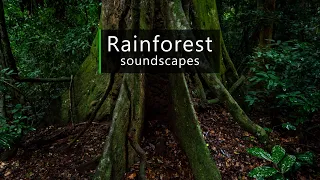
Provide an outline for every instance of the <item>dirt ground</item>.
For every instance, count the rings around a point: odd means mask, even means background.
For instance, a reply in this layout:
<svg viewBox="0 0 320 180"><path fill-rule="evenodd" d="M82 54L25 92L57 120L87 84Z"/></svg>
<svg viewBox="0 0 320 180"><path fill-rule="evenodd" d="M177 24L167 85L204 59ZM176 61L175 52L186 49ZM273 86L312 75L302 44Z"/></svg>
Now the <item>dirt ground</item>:
<svg viewBox="0 0 320 180"><path fill-rule="evenodd" d="M87 131L71 149L67 150L63 148L85 125L85 123L75 125L74 131L71 126L65 127L50 127L43 129L39 129L27 135L24 140L23 144L24 148L20 148L16 157L6 162L0 162L0 179L90 179L94 174L96 165L98 161L92 161L102 153L104 142L108 132L109 124L94 123L92 127ZM260 146L254 137L242 130L233 122L231 117L223 107L216 105L201 110L198 114L204 136L212 155L218 166L222 175L223 179L247 179L246 174L254 167L268 163L246 154L246 148L254 146ZM146 170L148 179L194 179L186 157L179 147L173 135L166 125L163 125L159 119L154 119L149 122L149 129L142 139L142 147L146 152L148 157ZM288 140L287 138L277 137L282 144L295 144L290 147L301 151L312 150L311 145L299 145L298 140L294 138ZM320 167L304 168L297 175L296 179L317 179L316 169ZM124 175L125 179L136 179L139 171L139 162L138 162ZM52 142L46 142L44 137L53 137L58 135L60 137ZM277 134L275 136L281 136Z"/></svg>
<svg viewBox="0 0 320 180"><path fill-rule="evenodd" d="M0 162L0 179L6 179L10 180L15 179L91 179L94 175L96 166L99 162L99 158L102 152L110 124L108 123L96 123L96 121L77 142L69 149L65 149L66 145L85 127L86 123L75 124L74 126L60 127L52 126L34 131L25 136L16 156L11 160L4 162ZM158 98L148 102L147 97L146 115L146 122L141 144L147 155L147 159L146 174L148 179L163 180L175 179L188 180L194 179L188 160L175 138L169 127L170 118L170 114L168 110L170 103L166 101L167 93L166 78L160 78L161 83L153 83L159 85L152 88L152 91L146 92L146 96L154 96L156 93ZM254 136L243 130L233 121L231 116L223 105L211 105L200 108L197 108L197 114L203 132L203 136L212 155L221 173L223 179L248 179L247 175L250 170L258 166L269 163L260 159L250 156L245 149L255 146L261 147ZM286 133L281 134L280 131L273 131L269 136L292 153L308 151L312 151L316 153L316 162L319 162L319 139L314 136L320 135L319 128L314 130L314 134L307 136L292 136L288 137ZM320 179L319 163L312 167L304 167L291 179ZM124 174L124 179L137 179L139 172L139 161ZM270 120L260 113L250 115L251 119L261 124ZM312 123L319 124L320 119L320 115L314 117ZM150 76L147 80L154 82L154 77Z"/></svg>

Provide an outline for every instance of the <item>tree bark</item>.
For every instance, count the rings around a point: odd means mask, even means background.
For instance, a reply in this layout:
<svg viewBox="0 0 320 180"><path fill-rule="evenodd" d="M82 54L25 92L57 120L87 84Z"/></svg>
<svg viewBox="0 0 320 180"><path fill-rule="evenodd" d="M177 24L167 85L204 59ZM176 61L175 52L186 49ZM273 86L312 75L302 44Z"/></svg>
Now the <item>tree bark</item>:
<svg viewBox="0 0 320 180"><path fill-rule="evenodd" d="M109 96L102 106L99 112L104 114L108 113L112 117L112 121L109 133L106 139L106 145L96 172L95 179L122 179L128 167L134 163L134 158L137 154L138 147L141 133L143 131L144 115L144 96L146 89L144 84L145 74L127 74L116 74L115 79L115 84L111 91L112 98ZM171 89L171 96L170 100L175 118L172 122L173 126L173 131L187 156L196 179L221 179L220 173L213 160L202 136L202 133L191 99L184 74L169 74L169 82ZM160 15L163 19L165 26L163 29L178 30L190 29L190 19L186 16L187 6L180 0L166 0L162 1L142 0L138 4L139 0L126 1L110 0L112 1L103 0L100 23L100 28L107 30L120 30L133 28L137 28L151 30L156 26L155 22ZM109 79L109 74L104 74L100 75L96 74L97 70L97 47L93 46L90 54L76 75L74 80L75 90L75 109L83 110L81 117L85 117L91 112L85 108L94 100L99 99ZM204 79L210 89L216 93L221 102L227 102L231 113L236 121L247 130L261 137L266 138L264 130L250 120L225 88L216 74L196 74ZM215 1L205 0L193 0L192 6L195 18L193 19L196 29L211 30L220 30L220 28ZM228 64L228 68L234 68L231 59L227 60L223 60L222 52L220 55L221 69L219 75L223 75L226 71L224 63ZM68 103L68 96L63 96L62 102ZM158 7L162 11L158 14L154 13ZM236 70L232 70L234 76L238 79ZM198 78L198 88L202 85L199 77ZM135 138L129 140L128 135ZM134 144L135 149L129 144ZM157 2L161 6L155 6ZM128 3L133 8L128 7ZM142 157L144 153L139 153ZM125 19L131 19L130 22ZM136 24L129 26L131 23Z"/></svg>
<svg viewBox="0 0 320 180"><path fill-rule="evenodd" d="M128 74L123 74L120 91L113 111L112 122L106 141L106 143L102 157L96 172L95 179L122 179L128 167L134 163L134 158L137 154L134 148L130 145L130 141L136 143L140 143L140 136L143 128L144 116L144 84L145 74ZM127 7L128 2L115 0L110 2L103 1L102 6L101 25L102 29L120 29L127 28L120 22L126 22L125 19L129 11ZM137 15L136 9L132 9L133 13L132 14L137 18L139 18L139 12ZM133 5L136 6L141 3L134 0ZM131 139L127 138L130 133Z"/></svg>
<svg viewBox="0 0 320 180"><path fill-rule="evenodd" d="M17 70L16 63L11 50L10 43L7 30L6 27L4 12L3 1L1 0L0 3L0 36L1 40L0 45L0 64L2 67L3 68L8 68L14 71L14 73L17 73Z"/></svg>
<svg viewBox="0 0 320 180"><path fill-rule="evenodd" d="M193 105L191 100L189 91L185 79L184 74L169 74L170 87L172 96L172 101L175 118L173 122L174 126L174 131L179 141L189 160L195 179L221 179L221 176L217 167L213 159L212 158L204 140L202 136L202 131L198 122ZM168 1L164 3L162 11L167 11L167 15L166 19L168 27L172 30L191 29L189 25L188 20L184 12L182 3L178 0L176 0L172 3Z"/></svg>
<svg viewBox="0 0 320 180"><path fill-rule="evenodd" d="M130 145L129 140L127 135L134 133L134 139L131 141L139 142L141 132L144 119L144 74L125 74L119 95L114 112L113 116L112 123L108 136L106 140L106 144L104 150L101 160L97 169L95 179L111 179L113 180L122 179L124 174L126 170L133 162L133 157L137 155L135 151Z"/></svg>
<svg viewBox="0 0 320 180"><path fill-rule="evenodd" d="M6 27L4 9L3 5L3 1L0 1L0 69L1 71L5 69L13 70L13 74L10 76L14 76L13 77L17 75L17 69L16 64L11 51L9 39ZM4 118L6 118L6 110L5 101L6 103L5 94L8 92L4 92L7 90L1 90L0 93L0 115ZM0 76L4 75L2 71ZM15 93L14 90L13 93ZM14 99L16 98L15 96Z"/></svg>
<svg viewBox="0 0 320 180"><path fill-rule="evenodd" d="M218 96L219 100L226 103L231 114L232 115L234 120L239 123L240 126L245 130L253 134L258 138L260 142L265 144L268 140L268 136L263 128L251 121L249 118L234 99L224 86L216 75L217 74L202 74L203 80L204 78L207 84Z"/></svg>
<svg viewBox="0 0 320 180"><path fill-rule="evenodd" d="M174 131L177 136L179 141L189 160L195 179L200 180L204 180L211 179L218 180L222 178L217 167L203 138L201 129L192 103L185 79L184 74L170 74L170 83L171 85L173 106L175 116L174 125Z"/></svg>
<svg viewBox="0 0 320 180"><path fill-rule="evenodd" d="M273 26L274 22L273 18L273 14L272 14L275 10L275 4L276 0L257 0L257 6L258 10L262 11L265 15L260 21L259 42L259 47L266 47L266 45L270 44L272 39L273 31Z"/></svg>

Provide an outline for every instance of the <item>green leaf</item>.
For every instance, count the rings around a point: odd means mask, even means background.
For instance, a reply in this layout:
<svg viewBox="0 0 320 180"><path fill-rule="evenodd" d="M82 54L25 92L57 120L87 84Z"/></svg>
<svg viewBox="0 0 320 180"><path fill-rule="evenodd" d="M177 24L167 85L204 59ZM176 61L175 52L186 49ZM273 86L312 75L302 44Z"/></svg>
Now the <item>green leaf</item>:
<svg viewBox="0 0 320 180"><path fill-rule="evenodd" d="M296 171L301 168L302 164L301 166L301 163L296 161L294 164L293 169L293 171Z"/></svg>
<svg viewBox="0 0 320 180"><path fill-rule="evenodd" d="M285 172L289 171L296 161L296 157L292 155L286 155L280 163L279 165L281 172L281 173L285 173Z"/></svg>
<svg viewBox="0 0 320 180"><path fill-rule="evenodd" d="M296 130L296 127L290 123L288 121L287 123L284 123L283 122L282 127L288 130Z"/></svg>
<svg viewBox="0 0 320 180"><path fill-rule="evenodd" d="M258 178L264 178L272 176L278 172L277 170L271 167L266 166L262 166L260 167L254 168L254 169L250 171L248 175L249 177Z"/></svg>
<svg viewBox="0 0 320 180"><path fill-rule="evenodd" d="M20 104L16 104L15 108L17 109L21 109L22 107L22 105Z"/></svg>
<svg viewBox="0 0 320 180"><path fill-rule="evenodd" d="M273 130L269 128L265 127L263 129L267 132L271 133Z"/></svg>
<svg viewBox="0 0 320 180"><path fill-rule="evenodd" d="M276 165L277 164L282 160L285 155L286 152L285 149L278 145L275 145L272 149L272 163L273 161Z"/></svg>
<svg viewBox="0 0 320 180"><path fill-rule="evenodd" d="M257 157L270 161L272 161L272 158L270 154L266 152L262 149L261 148L253 147L254 148L249 148L248 147L247 152L250 154Z"/></svg>
<svg viewBox="0 0 320 180"><path fill-rule="evenodd" d="M296 155L296 158L300 161L304 163L306 163L310 165L312 165L314 161L314 155L313 153L308 151L309 152L307 152L300 154Z"/></svg>

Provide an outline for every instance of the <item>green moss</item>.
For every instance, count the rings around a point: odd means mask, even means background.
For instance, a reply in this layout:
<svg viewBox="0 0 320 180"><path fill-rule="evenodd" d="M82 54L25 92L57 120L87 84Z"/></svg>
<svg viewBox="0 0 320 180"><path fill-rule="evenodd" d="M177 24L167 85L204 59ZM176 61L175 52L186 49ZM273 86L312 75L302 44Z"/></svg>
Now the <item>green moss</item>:
<svg viewBox="0 0 320 180"><path fill-rule="evenodd" d="M144 104L144 74L126 74L123 81L127 84L122 84L118 99L114 110L112 123L106 143L102 159L98 167L95 179L110 179L114 180L121 179L126 170L127 165L133 164L133 160L136 155L134 151L129 143L127 139L127 133L135 130L138 138L140 135L143 122Z"/></svg>
<svg viewBox="0 0 320 180"><path fill-rule="evenodd" d="M105 90L108 85L109 79L109 74L98 74L98 59L97 40L98 36L96 36L91 49L90 53L81 66L74 79L74 105L73 114L75 115L74 122L79 122L86 121L89 114L93 109L92 102L97 101L101 98ZM113 111L118 93L120 85L122 79L122 75L116 75L115 80L112 91L107 99L103 104L96 116L96 120L102 120L110 117ZM60 112L61 116L61 123L66 124L69 120L69 110L70 102L68 89L61 97L61 108Z"/></svg>
<svg viewBox="0 0 320 180"><path fill-rule="evenodd" d="M202 74L202 76L206 83L212 91L216 92L220 101L226 102L227 105L230 112L233 117L234 120L239 123L240 126L245 130L251 133L256 135L256 136L262 143L266 143L268 139L268 137L264 129L250 120L249 118L234 99L228 91L223 85L219 79L215 74Z"/></svg>
<svg viewBox="0 0 320 180"><path fill-rule="evenodd" d="M103 179L107 180L111 179L116 180L121 180L123 175L126 170L126 154L127 144L126 146L127 140L126 133L127 133L130 116L129 117L130 101L128 95L127 97L127 92L123 85L122 85L115 109L113 114L113 118L112 123L106 143L107 143L104 151L102 159L99 165L97 170L96 179ZM111 171L109 177L104 177L110 173L105 173Z"/></svg>
<svg viewBox="0 0 320 180"><path fill-rule="evenodd" d="M193 0L193 4L195 12L195 23L197 28L203 30L220 30L220 26L219 22L217 9L215 0Z"/></svg>
<svg viewBox="0 0 320 180"><path fill-rule="evenodd" d="M195 179L200 180L214 179L217 180L221 179L219 171L212 158L204 140L202 136L202 132L195 113L184 76L181 74L170 74L170 81L172 92L172 98L175 116L174 126L175 132L184 151L185 151L191 165Z"/></svg>
<svg viewBox="0 0 320 180"><path fill-rule="evenodd" d="M143 0L141 1L140 14L140 29L145 30L149 30L153 28L154 9L155 4L154 0Z"/></svg>
<svg viewBox="0 0 320 180"><path fill-rule="evenodd" d="M128 78L129 89L131 90L131 112L132 116L131 116L129 128L128 132L135 132L135 140L136 142L140 142L140 136L143 129L144 119L144 112L145 92L145 88L144 90L145 84L145 74L131 74ZM129 166L135 163L135 157L137 157L137 155L134 149L130 146L128 148L128 162Z"/></svg>

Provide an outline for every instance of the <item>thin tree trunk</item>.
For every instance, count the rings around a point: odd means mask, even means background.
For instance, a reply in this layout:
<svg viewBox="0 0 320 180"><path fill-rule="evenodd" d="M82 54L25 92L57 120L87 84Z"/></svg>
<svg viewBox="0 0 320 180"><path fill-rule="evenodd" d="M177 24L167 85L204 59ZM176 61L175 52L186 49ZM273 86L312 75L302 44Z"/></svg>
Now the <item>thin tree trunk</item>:
<svg viewBox="0 0 320 180"><path fill-rule="evenodd" d="M193 106L187 86L185 78L183 74L170 74L170 83L171 85L173 106L175 116L174 125L174 131L177 136L179 141L189 160L195 179L200 180L204 180L211 179L218 180L222 178L217 167L203 138L201 129L196 115Z"/></svg>
<svg viewBox="0 0 320 180"><path fill-rule="evenodd" d="M260 20L260 24L259 41L259 45L260 47L264 47L269 44L271 43L273 32L273 26L274 22L272 13L275 11L275 4L276 0L257 0L257 9L265 13L267 16L262 18L264 20Z"/></svg>
<svg viewBox="0 0 320 180"><path fill-rule="evenodd" d="M0 117L5 118L6 117L5 104L5 98L3 97L5 97L4 93L0 91Z"/></svg>
<svg viewBox="0 0 320 180"><path fill-rule="evenodd" d="M1 56L2 56L0 60L1 61L0 65L2 65L2 68L8 68L14 71L14 73L17 73L17 69L14 57L13 56L10 45L10 43L7 30L6 27L4 12L3 1L1 0L0 3L0 37L1 39L0 43L1 51Z"/></svg>

